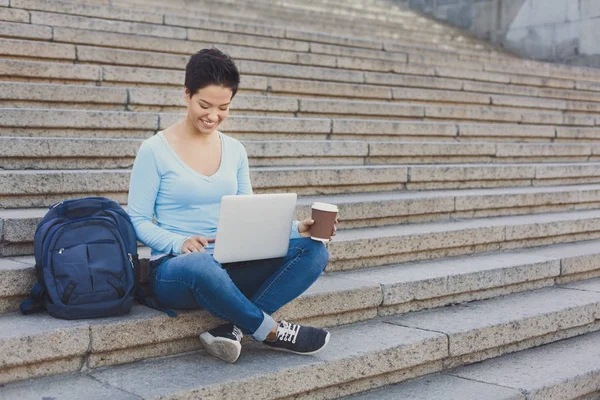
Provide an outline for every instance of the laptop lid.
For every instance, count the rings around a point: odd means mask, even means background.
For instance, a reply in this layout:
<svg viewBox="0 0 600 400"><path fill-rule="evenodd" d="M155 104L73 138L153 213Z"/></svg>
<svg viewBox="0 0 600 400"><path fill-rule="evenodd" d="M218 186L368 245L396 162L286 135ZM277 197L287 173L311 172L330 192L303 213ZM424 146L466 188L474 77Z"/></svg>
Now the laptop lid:
<svg viewBox="0 0 600 400"><path fill-rule="evenodd" d="M287 254L289 243L290 233L295 211L297 196L294 192L284 194L230 195L222 196L213 257L220 263L224 263L283 257Z"/></svg>

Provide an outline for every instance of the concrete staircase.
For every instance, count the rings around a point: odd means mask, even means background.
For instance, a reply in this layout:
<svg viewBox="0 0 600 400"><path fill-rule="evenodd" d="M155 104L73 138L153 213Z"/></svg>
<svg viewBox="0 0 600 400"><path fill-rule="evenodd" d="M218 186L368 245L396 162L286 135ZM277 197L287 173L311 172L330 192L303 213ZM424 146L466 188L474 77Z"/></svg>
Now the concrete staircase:
<svg viewBox="0 0 600 400"><path fill-rule="evenodd" d="M360 399L592 399L600 396L600 120L600 70L555 65L519 59L460 31L399 8L387 0L219 1L97 0L0 0L0 399L80 398L325 399L355 395ZM306 217L314 200L339 204L341 222L336 240L329 244L330 263L325 273L307 293L277 313L278 317L331 328L332 339L327 349L313 358L278 354L249 341L234 367L204 354L197 335L220 322L203 310L181 312L177 319L139 305L127 317L65 322L45 315L23 316L16 311L34 283L33 234L48 205L63 199L94 195L108 196L126 206L129 171L141 141L179 120L185 109L181 90L187 56L212 44L232 55L242 74L242 84L223 132L244 142L250 159L252 184L256 192L298 192L297 218ZM147 259L149 249L142 247L139 252Z"/></svg>

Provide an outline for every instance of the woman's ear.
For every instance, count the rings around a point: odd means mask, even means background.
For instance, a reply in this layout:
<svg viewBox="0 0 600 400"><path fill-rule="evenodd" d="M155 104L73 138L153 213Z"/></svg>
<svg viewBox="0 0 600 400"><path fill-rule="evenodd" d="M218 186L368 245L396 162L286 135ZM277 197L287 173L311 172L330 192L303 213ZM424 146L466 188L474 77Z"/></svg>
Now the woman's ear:
<svg viewBox="0 0 600 400"><path fill-rule="evenodd" d="M189 104L189 102L191 99L191 94L190 90L186 87L184 87L184 102L185 100L186 104Z"/></svg>

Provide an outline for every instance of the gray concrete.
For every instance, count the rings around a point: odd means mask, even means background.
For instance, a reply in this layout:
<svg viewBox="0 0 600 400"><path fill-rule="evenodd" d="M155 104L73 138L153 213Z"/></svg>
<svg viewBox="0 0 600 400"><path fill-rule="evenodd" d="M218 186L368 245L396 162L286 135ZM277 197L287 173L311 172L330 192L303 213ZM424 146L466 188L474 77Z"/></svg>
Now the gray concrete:
<svg viewBox="0 0 600 400"><path fill-rule="evenodd" d="M468 304L447 309L438 309L419 312L391 319L389 323L448 334L450 356L459 356L483 351L489 349L500 348L521 341L538 337L569 328L588 325L594 322L600 306L600 294L593 292L551 288Z"/></svg>
<svg viewBox="0 0 600 400"><path fill-rule="evenodd" d="M600 45L597 38L600 33L600 2L593 0L394 0L394 2L420 10L442 20L468 30L481 38L487 39L523 56L535 59L585 66L600 67Z"/></svg>
<svg viewBox="0 0 600 400"><path fill-rule="evenodd" d="M465 367L450 372L450 374L464 378L517 389L527 393L527 400L552 400L573 399L596 392L600 390L600 367L598 363L600 356L600 333L591 333L583 336L558 342Z"/></svg>
<svg viewBox="0 0 600 400"><path fill-rule="evenodd" d="M516 390L498 386L469 380L453 376L443 375L430 375L422 378L362 394L349 397L348 400L454 400L481 400L484 392L486 400L526 400L525 396Z"/></svg>
<svg viewBox="0 0 600 400"><path fill-rule="evenodd" d="M26 381L21 383L9 385L0 389L0 400L9 400L18 398L20 400L61 399L59 400L79 400L84 398L88 400L103 400L107 399L116 400L133 400L140 399L140 397L112 387L103 383L99 382L93 378L81 375L76 375L68 378L65 382L65 377L55 378L45 378L34 381Z"/></svg>
<svg viewBox="0 0 600 400"><path fill-rule="evenodd" d="M328 346L323 352L311 357L296 356L274 352L259 345L246 348L234 368L213 358L198 354L160 360L156 360L99 371L92 374L98 380L146 398L178 394L182 397L207 399L252 398L270 399L288 396L310 390L423 364L444 357L447 352L446 339L443 335L379 323L367 323L331 329L332 337Z"/></svg>

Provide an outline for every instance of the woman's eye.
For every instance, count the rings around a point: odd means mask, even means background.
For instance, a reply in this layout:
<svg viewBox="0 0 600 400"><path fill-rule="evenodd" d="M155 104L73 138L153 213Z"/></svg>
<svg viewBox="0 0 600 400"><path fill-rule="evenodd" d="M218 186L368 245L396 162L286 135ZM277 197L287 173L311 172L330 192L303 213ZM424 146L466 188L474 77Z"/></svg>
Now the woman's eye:
<svg viewBox="0 0 600 400"><path fill-rule="evenodd" d="M225 109L221 108L219 109L222 111L226 111L229 109L227 108L223 108Z"/></svg>
<svg viewBox="0 0 600 400"><path fill-rule="evenodd" d="M204 106L201 105L201 108L203 109L207 109L210 107Z"/></svg>

